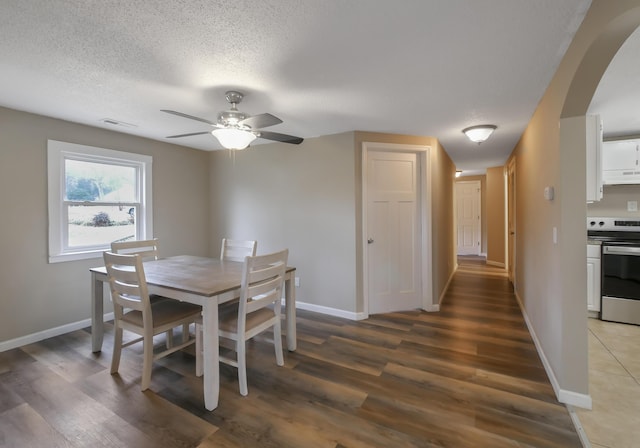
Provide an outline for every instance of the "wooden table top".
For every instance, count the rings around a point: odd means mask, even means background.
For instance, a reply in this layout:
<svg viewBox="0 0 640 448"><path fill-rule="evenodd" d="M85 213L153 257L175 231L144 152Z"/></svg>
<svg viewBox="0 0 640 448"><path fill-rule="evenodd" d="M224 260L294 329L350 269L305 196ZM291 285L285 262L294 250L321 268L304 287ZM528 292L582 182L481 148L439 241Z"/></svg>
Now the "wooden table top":
<svg viewBox="0 0 640 448"><path fill-rule="evenodd" d="M215 258L181 255L144 262L146 280L148 284L177 290L208 297L220 294L240 288L243 266L243 262L223 261ZM92 272L106 273L105 267L91 268ZM294 271L295 267L287 267L287 272Z"/></svg>

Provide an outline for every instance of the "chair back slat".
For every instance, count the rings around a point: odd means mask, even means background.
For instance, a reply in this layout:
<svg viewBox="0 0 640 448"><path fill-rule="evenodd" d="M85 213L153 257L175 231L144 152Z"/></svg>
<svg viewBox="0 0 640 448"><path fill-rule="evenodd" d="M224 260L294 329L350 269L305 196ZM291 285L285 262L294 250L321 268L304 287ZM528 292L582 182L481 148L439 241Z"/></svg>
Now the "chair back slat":
<svg viewBox="0 0 640 448"><path fill-rule="evenodd" d="M137 254L131 255L116 254L111 252L106 252L103 254L108 276L114 308L114 312L122 312L122 308L133 309L140 311L150 310L150 305L148 292L141 255Z"/></svg>
<svg viewBox="0 0 640 448"><path fill-rule="evenodd" d="M282 251L270 254L246 258L243 272L240 296L239 313L239 319L246 319L246 314L254 312L270 305L275 304L274 311L278 316L280 309L280 301L282 297L282 293L288 255L288 248Z"/></svg>
<svg viewBox="0 0 640 448"><path fill-rule="evenodd" d="M154 239L113 242L111 244L111 252L118 254L139 254L143 261L158 259L158 238Z"/></svg>
<svg viewBox="0 0 640 448"><path fill-rule="evenodd" d="M245 257L250 256L256 256L257 241L253 240L236 240L223 238L221 248L220 260L224 260L240 262L244 262Z"/></svg>

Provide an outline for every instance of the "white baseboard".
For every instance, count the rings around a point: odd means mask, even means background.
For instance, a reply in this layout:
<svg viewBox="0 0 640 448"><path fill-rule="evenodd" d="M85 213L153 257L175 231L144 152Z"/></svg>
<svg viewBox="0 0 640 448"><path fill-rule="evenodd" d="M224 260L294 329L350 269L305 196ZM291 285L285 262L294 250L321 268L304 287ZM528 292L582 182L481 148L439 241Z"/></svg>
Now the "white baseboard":
<svg viewBox="0 0 640 448"><path fill-rule="evenodd" d="M505 263L498 262L487 260L486 263L488 265L503 268L505 268Z"/></svg>
<svg viewBox="0 0 640 448"><path fill-rule="evenodd" d="M368 317L365 313L359 312L353 312L329 307L313 304L302 302L296 300L296 308L299 309L315 312L332 316L337 317L345 318L351 320L363 320ZM282 303L284 307L285 303L283 298Z"/></svg>
<svg viewBox="0 0 640 448"><path fill-rule="evenodd" d="M440 309L440 302L441 304L447 292L450 284L453 279L456 272L459 266L456 262L452 271L450 276L447 281L445 286L442 291L438 299L438 304L436 305L438 309L428 310L425 311L439 311Z"/></svg>
<svg viewBox="0 0 640 448"><path fill-rule="evenodd" d="M84 320L41 331L10 340L0 342L0 352L2 352L30 344L38 342L42 340L57 336L84 328L91 325L91 319L85 319ZM112 312L104 315L104 321L113 320L114 316Z"/></svg>
<svg viewBox="0 0 640 448"><path fill-rule="evenodd" d="M2 352L40 341L49 338L57 336L91 326L91 319L84 319L84 320L41 331L9 340L0 342L0 352ZM296 308L347 319L352 320L362 320L368 317L365 313L352 312L344 310L296 301ZM104 321L109 321L114 319L113 312L104 315ZM284 304L284 298L282 303Z"/></svg>
<svg viewBox="0 0 640 448"><path fill-rule="evenodd" d="M575 427L582 444L583 448L592 448L591 444L584 428L581 423L577 414L571 405L566 405L571 419Z"/></svg>
<svg viewBox="0 0 640 448"><path fill-rule="evenodd" d="M545 369L557 398L561 403L587 409L592 409L592 399L590 395L578 393L572 391L561 389L556 376L543 350L539 340L524 308L523 303L517 292L516 291L515 295L528 329L531 335L538 353Z"/></svg>

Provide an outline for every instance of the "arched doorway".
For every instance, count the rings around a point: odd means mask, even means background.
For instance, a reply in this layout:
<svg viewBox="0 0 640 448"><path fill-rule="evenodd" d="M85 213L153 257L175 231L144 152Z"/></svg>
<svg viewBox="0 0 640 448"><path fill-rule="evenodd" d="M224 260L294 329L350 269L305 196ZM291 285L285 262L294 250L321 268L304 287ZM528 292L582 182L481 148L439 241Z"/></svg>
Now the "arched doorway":
<svg viewBox="0 0 640 448"><path fill-rule="evenodd" d="M575 39L574 44L588 46L583 52L564 99L560 119L585 116L588 112L593 96L608 66L623 44L640 25L640 8L637 2L618 2L612 3L594 2L590 11ZM561 329L565 335L562 342L567 353L571 347L581 347L573 353L572 367L567 359L560 363L567 377L580 377L578 381L573 381L572 385L588 383L587 345L580 338L586 339L586 312L571 312L578 305L584 306L584 298L579 294L567 300L572 294L571 276L572 266L584 266L585 262L580 251L575 250L578 245L584 246L585 242L581 235L569 235L564 232L564 244L560 248L560 262L564 275L562 295L568 303L564 305ZM581 228L585 226L586 212L584 203L584 182L571 185L571 173L576 171L576 166L582 167L585 159L584 146L564 144L573 138L560 126L559 179L570 179L564 183L560 182L561 223L564 228ZM590 396L577 394L574 396L558 394L561 401L580 406L590 400ZM580 35L581 31L592 36L592 41ZM579 50L575 50L572 56L577 57Z"/></svg>

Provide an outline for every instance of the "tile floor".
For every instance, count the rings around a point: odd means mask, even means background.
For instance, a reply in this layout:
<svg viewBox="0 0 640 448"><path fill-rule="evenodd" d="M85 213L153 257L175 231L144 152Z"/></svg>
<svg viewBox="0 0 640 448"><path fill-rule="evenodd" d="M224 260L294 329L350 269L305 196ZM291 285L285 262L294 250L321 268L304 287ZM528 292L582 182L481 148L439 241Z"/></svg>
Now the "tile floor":
<svg viewBox="0 0 640 448"><path fill-rule="evenodd" d="M593 410L575 409L581 423L593 448L640 448L640 326L606 322L590 318L589 323L589 386L593 404Z"/></svg>

